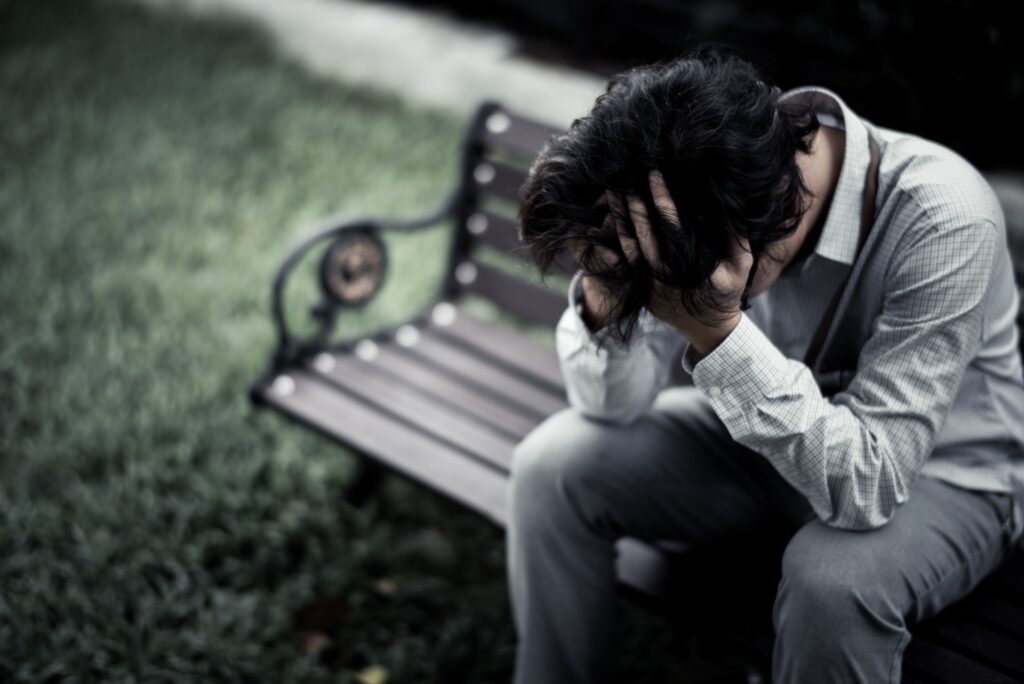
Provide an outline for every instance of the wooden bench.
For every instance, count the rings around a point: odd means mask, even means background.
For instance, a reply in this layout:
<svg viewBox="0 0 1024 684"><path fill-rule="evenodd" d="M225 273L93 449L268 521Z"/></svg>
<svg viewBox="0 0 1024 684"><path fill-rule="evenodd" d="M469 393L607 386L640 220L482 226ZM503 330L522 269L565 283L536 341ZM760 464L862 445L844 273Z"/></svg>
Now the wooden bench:
<svg viewBox="0 0 1024 684"><path fill-rule="evenodd" d="M555 128L516 115L493 101L479 107L463 143L461 174L455 190L432 215L413 221L359 220L328 223L296 247L283 262L273 284L273 314L279 341L267 372L252 385L250 396L257 405L275 409L365 456L349 495L356 500L364 499L387 470L397 472L473 510L499 526L505 526L505 494L513 448L538 422L568 405L555 351L527 334L468 312L467 297L483 297L522 322L552 328L567 305L565 287L548 288L520 278L486 258L488 252L524 257L514 218L527 168ZM618 542L617 572L624 595L676 619L679 628L721 635L766 666L771 644L770 603L776 580L771 571L750 572L750 562L765 537L721 548L688 553L626 537ZM1004 682L1024 680L1024 562L1019 554L962 603L917 627L905 660L906 682ZM369 301L379 292L389 265L381 234L416 231L441 222L451 223L454 231L443 279L429 305L402 324L354 339L327 343L338 316ZM284 304L285 282L301 260L319 254L319 302L311 309L316 331L303 337L291 330ZM671 384L690 382L676 359ZM566 283L573 266L567 254L558 264ZM689 587L702 587L697 596L686 594Z"/></svg>

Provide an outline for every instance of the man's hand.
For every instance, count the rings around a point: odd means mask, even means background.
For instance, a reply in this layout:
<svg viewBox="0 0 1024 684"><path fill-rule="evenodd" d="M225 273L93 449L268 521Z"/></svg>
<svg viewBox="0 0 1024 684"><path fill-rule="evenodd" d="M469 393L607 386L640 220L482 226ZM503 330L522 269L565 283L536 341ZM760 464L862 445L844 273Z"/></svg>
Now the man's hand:
<svg viewBox="0 0 1024 684"><path fill-rule="evenodd" d="M584 308L584 321L592 331L597 331L611 322L613 310L616 302L614 295L592 276L584 275L581 279ZM610 212L605 216L603 230L615 225L623 249L635 249L636 244L625 231L624 226L616 221L616 217ZM593 248L597 256L597 261L602 268L610 268L619 261L616 252L602 245L594 244ZM594 206L610 207L614 202L619 208L619 216L624 216L621 209L621 200L609 189L598 200ZM570 246L576 264L580 264L585 245L582 241L572 240Z"/></svg>
<svg viewBox="0 0 1024 684"><path fill-rule="evenodd" d="M682 306L680 290L667 286L655 279L654 292L647 306L653 315L675 327L688 339L700 357L707 355L733 330L740 319L740 299L753 263L753 257L747 239L739 238L734 245L732 253L717 266L710 279L725 305L716 321L707 323L697 319ZM657 242L654 238L646 207L640 198L628 194L629 212L640 242L640 251L655 271L662 271ZM677 209L660 172L653 169L649 174L649 181L655 206L665 221L675 230L682 230Z"/></svg>
<svg viewBox="0 0 1024 684"><path fill-rule="evenodd" d="M655 279L652 295L646 306L653 315L676 328L691 344L699 356L706 356L733 330L740 319L740 300L753 260L748 241L741 237L736 243L730 257L721 262L711 276L710 280L724 305L715 321L701 321L689 313L682 304L682 292ZM631 264L643 257L657 273L664 270L646 207L641 199L627 194L628 211L636 231L637 239L632 238L620 223L616 222L617 230L623 252ZM655 206L666 223L676 230L681 230L677 208L659 171L653 169L649 174L649 181ZM596 287L584 277L584 295L587 306L599 317L611 309L609 294ZM620 197L615 192L607 191L603 198L612 210L606 220L615 220L613 216L625 216L625 208ZM612 251L600 246L594 246L606 264L613 265L618 258ZM581 246L576 244L572 249L578 257Z"/></svg>

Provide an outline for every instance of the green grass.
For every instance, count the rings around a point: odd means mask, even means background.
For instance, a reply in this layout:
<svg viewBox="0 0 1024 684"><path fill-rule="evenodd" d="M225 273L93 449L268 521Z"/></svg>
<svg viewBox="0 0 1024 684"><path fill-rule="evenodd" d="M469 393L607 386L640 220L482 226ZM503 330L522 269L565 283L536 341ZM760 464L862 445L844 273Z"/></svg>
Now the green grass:
<svg viewBox="0 0 1024 684"><path fill-rule="evenodd" d="M396 95L317 79L279 57L251 29L218 22L204 23L114 3L0 1L0 682L186 682L191 681L352 682L361 668L381 664L394 682L506 682L511 674L514 640L506 592L503 533L467 512L396 477L362 510L342 498L355 460L351 453L270 412L255 412L246 401L246 386L261 370L273 343L267 305L270 279L283 252L314 220L328 214L415 216L434 208L455 178L458 142L466 122L408 105ZM441 227L389 243L395 265L382 297L348 323L349 331L401 319L417 308L436 282L448 235ZM627 606L620 681L663 681L683 654L661 622ZM323 630L330 644L311 653L292 627L295 611L315 597L339 597Z"/></svg>

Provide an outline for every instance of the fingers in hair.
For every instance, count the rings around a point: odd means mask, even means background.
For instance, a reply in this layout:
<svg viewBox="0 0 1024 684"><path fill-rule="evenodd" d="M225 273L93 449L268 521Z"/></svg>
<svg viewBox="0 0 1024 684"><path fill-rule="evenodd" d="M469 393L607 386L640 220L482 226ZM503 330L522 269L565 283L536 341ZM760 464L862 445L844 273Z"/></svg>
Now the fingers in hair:
<svg viewBox="0 0 1024 684"><path fill-rule="evenodd" d="M660 258L657 244L648 215L646 207L641 199L633 195L628 195L627 200L629 204L630 213L637 235L641 251L648 262L654 269L660 265Z"/></svg>

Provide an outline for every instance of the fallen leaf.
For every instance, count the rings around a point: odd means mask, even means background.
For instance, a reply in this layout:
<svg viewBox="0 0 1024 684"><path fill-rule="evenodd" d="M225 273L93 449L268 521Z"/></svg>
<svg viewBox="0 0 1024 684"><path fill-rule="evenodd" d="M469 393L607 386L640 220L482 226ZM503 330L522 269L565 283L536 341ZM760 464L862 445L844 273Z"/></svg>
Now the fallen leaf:
<svg viewBox="0 0 1024 684"><path fill-rule="evenodd" d="M389 674L387 668L379 665L371 665L361 670L355 674L356 680L362 684L386 684Z"/></svg>

